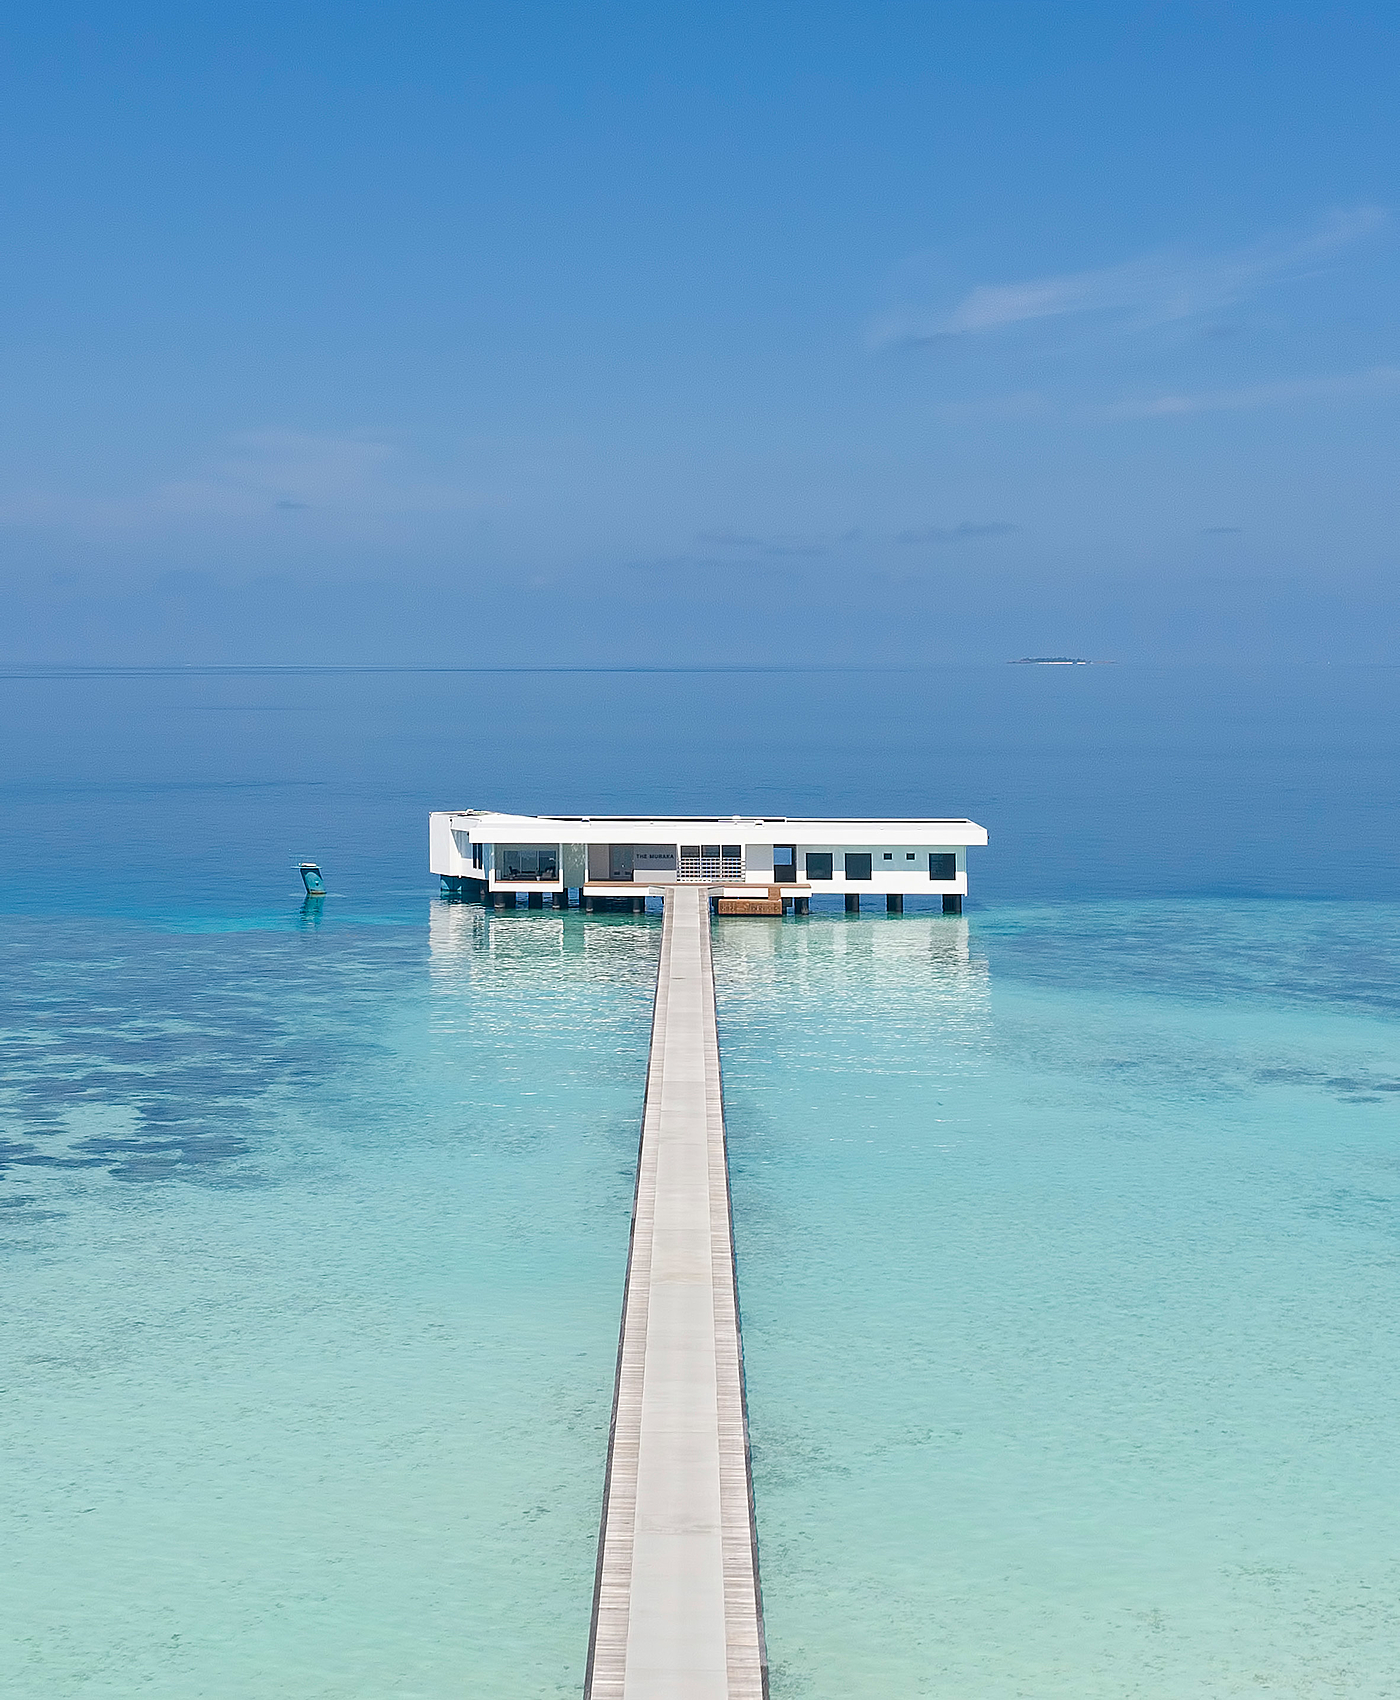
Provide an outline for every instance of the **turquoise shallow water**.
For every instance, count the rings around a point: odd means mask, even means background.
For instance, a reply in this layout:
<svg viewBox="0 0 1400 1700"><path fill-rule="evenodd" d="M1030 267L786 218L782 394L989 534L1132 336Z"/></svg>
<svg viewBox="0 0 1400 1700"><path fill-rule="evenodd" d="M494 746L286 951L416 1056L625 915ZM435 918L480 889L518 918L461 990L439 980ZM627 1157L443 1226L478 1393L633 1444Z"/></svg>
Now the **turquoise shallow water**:
<svg viewBox="0 0 1400 1700"><path fill-rule="evenodd" d="M1143 903L1001 911L975 920L831 918L774 930L719 923L716 956L767 1626L775 1696L1393 1695L1400 1624L1400 1043L1396 909L1372 905Z"/></svg>
<svg viewBox="0 0 1400 1700"><path fill-rule="evenodd" d="M436 901L424 862L429 807L965 811L990 826L967 914L722 924L715 949L774 1696L1374 1697L1396 1693L1400 1198L1400 943L1395 670L979 669L815 676L437 677L243 673L0 680L0 1694L264 1700L557 1696L581 1690L658 924L501 914ZM329 873L322 914L302 910L294 862L315 854Z"/></svg>
<svg viewBox="0 0 1400 1700"><path fill-rule="evenodd" d="M0 1691L11 1696L419 1696L577 1694L581 1688L658 927L522 915L494 923L476 909L438 905L416 925L178 935L115 925L7 923L7 977L24 995L6 1042L8 1157L0 1249L5 1288Z"/></svg>
<svg viewBox="0 0 1400 1700"><path fill-rule="evenodd" d="M929 914L718 925L716 957L767 1623L775 1695L1390 1695L1399 1627L1400 1042L1396 910L1383 905L1145 901L1000 909L959 921ZM658 925L432 905L396 921L188 931L115 924L4 922L15 1022L7 1037L6 1346L2 1690L22 1695L557 1695L580 1689Z"/></svg>

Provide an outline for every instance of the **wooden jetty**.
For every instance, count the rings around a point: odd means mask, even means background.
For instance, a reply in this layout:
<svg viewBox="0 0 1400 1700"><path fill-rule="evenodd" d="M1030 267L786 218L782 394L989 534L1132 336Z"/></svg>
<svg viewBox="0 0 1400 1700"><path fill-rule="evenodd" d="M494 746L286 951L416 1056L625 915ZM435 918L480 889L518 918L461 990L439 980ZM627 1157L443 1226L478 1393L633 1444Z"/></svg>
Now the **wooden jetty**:
<svg viewBox="0 0 1400 1700"><path fill-rule="evenodd" d="M768 1687L757 1557L711 957L708 893L702 887L674 885L667 891L620 1343L585 1692L586 1700L764 1700Z"/></svg>

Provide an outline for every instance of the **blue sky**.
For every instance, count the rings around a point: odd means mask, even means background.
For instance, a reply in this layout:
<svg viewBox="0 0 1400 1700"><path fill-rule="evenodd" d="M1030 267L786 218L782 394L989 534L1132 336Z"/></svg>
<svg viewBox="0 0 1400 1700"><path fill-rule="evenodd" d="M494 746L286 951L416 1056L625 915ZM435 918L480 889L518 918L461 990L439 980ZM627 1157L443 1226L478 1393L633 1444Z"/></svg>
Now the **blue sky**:
<svg viewBox="0 0 1400 1700"><path fill-rule="evenodd" d="M1269 658L1394 659L1397 631L1396 426L1400 419L1399 10L1364 6L286 4L136 4L8 8L0 89L5 241L0 259L0 660L8 662L920 662L1066 652L1135 660Z"/></svg>

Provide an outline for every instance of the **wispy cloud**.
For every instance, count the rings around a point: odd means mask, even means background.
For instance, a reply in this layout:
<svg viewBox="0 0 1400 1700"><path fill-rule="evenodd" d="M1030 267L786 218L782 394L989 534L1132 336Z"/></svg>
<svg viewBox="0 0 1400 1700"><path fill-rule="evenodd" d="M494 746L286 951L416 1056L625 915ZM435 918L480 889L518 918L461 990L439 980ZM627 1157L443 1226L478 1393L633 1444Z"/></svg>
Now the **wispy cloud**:
<svg viewBox="0 0 1400 1700"><path fill-rule="evenodd" d="M118 533L206 524L268 523L275 514L310 510L316 522L359 524L478 510L487 504L481 494L468 488L426 482L398 444L379 435L335 435L268 429L233 436L185 476L123 497L102 498L36 493L0 501L0 523L65 526Z"/></svg>
<svg viewBox="0 0 1400 1700"><path fill-rule="evenodd" d="M698 534L697 541L709 547L774 557L814 558L828 553L829 545L827 541L793 536L763 537L723 531L706 531Z"/></svg>
<svg viewBox="0 0 1400 1700"><path fill-rule="evenodd" d="M1223 411L1243 411L1346 399L1400 395L1400 367L1378 367L1355 373L1276 382L1231 389L1162 395L1148 399L1123 401L1098 410L1098 416L1117 419L1139 419L1162 418Z"/></svg>
<svg viewBox="0 0 1400 1700"><path fill-rule="evenodd" d="M396 457L395 445L383 439L310 434L281 430L267 430L239 435L196 477L164 485L154 494L153 505L168 514L235 516L278 507L357 506L382 503L384 474Z"/></svg>
<svg viewBox="0 0 1400 1700"><path fill-rule="evenodd" d="M896 541L902 544L917 545L954 543L1010 535L1020 530L1018 526L1008 522L963 522L951 528L932 527L908 530L898 534Z"/></svg>
<svg viewBox="0 0 1400 1700"><path fill-rule="evenodd" d="M1381 208L1361 207L1336 212L1310 233L1270 239L1213 256L1195 257L1175 252L1146 256L1108 267L1003 284L981 284L949 306L911 305L898 308L871 323L868 339L874 348L932 343L947 338L981 335L1032 322L1093 314L1125 318L1147 325L1218 312L1272 283L1308 272L1333 254L1382 227L1388 216Z"/></svg>

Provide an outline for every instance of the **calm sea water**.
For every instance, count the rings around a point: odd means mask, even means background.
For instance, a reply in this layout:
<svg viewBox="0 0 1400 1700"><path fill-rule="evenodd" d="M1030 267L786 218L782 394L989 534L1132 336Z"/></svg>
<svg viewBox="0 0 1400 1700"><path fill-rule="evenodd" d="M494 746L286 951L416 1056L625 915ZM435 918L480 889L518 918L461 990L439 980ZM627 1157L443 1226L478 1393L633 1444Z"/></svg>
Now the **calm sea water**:
<svg viewBox="0 0 1400 1700"><path fill-rule="evenodd" d="M775 1696L1390 1695L1400 1633L1400 1416L1400 908L1395 887L1400 673L1326 668L1270 670L1003 669L833 673L32 675L0 678L3 1075L0 1691L21 1696L513 1696L580 1690L658 922L501 914L438 901L424 866L429 807L968 813L990 827L967 914L720 924L715 941L768 1633ZM321 859L332 895L307 911L294 872L301 855Z"/></svg>

